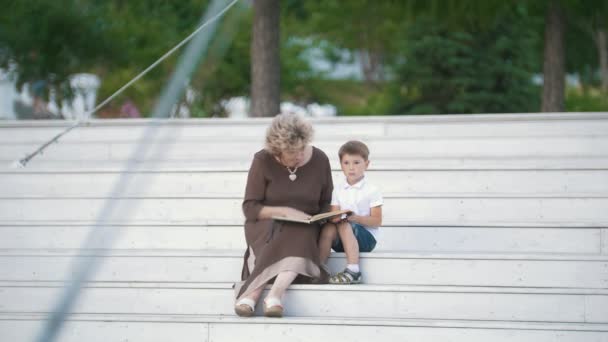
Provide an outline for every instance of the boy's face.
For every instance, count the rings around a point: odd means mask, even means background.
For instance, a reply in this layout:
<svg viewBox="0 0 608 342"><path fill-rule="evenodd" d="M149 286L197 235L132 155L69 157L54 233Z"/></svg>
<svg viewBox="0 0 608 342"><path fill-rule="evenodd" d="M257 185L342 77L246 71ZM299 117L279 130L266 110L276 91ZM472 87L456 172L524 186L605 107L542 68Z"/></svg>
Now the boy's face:
<svg viewBox="0 0 608 342"><path fill-rule="evenodd" d="M356 183L362 179L367 168L369 164L369 160L364 160L362 156L358 155L348 154L344 154L340 162L342 170L347 179L347 182L352 185Z"/></svg>

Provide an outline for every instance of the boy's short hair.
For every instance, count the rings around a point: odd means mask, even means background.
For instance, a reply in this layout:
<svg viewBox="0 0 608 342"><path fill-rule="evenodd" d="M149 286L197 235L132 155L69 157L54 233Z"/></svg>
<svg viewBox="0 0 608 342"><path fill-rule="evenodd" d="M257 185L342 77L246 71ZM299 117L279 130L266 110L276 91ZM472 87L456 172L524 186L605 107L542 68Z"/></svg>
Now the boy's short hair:
<svg viewBox="0 0 608 342"><path fill-rule="evenodd" d="M358 155L362 157L367 162L369 155L369 149L364 143L359 141L352 140L347 142L341 146L338 153L341 161L342 157L346 154L354 155Z"/></svg>

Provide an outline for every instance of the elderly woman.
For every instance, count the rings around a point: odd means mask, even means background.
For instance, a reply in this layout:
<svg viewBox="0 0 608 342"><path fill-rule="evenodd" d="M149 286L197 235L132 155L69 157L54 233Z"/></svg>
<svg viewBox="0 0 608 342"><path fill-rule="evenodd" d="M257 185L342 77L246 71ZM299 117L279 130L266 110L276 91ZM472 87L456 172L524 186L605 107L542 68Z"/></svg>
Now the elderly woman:
<svg viewBox="0 0 608 342"><path fill-rule="evenodd" d="M333 186L330 166L327 156L319 149L310 145L313 132L311 124L296 114L280 114L275 117L267 131L265 149L256 153L249 171L243 204L243 210L246 218L245 227L245 235L247 246L242 273L242 281L237 289L237 300L234 311L240 316L251 316L266 284L273 281L273 285L264 301L264 315L270 317L282 317L283 313L282 298L288 286L294 282L303 283L317 283L327 281L327 272L320 266L318 243L320 228L319 224L306 224L272 220L272 216L286 216L303 219L308 219L312 215L329 210Z"/></svg>

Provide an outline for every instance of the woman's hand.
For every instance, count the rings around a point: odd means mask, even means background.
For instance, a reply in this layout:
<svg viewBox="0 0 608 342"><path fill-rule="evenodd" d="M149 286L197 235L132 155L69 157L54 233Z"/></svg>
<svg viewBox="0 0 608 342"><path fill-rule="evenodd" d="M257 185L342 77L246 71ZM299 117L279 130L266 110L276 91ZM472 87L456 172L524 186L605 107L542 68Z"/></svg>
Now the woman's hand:
<svg viewBox="0 0 608 342"><path fill-rule="evenodd" d="M288 217L303 220L307 220L311 218L311 215L308 214L302 211L289 207L284 207L280 216Z"/></svg>
<svg viewBox="0 0 608 342"><path fill-rule="evenodd" d="M284 217L289 217L302 220L306 220L310 219L311 215L296 209L290 207L268 206L263 206L258 215L258 220L266 219L270 219L275 216Z"/></svg>

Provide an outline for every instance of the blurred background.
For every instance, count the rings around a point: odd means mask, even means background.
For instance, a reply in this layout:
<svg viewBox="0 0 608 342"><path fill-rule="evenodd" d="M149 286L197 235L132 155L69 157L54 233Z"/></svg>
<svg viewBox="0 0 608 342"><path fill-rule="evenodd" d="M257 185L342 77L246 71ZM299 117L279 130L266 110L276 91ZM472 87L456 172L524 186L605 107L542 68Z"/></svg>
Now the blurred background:
<svg viewBox="0 0 608 342"><path fill-rule="evenodd" d="M256 2L242 0L223 17L207 51L189 82L185 92L170 114L174 117L237 117L274 115L269 111L258 113L250 110L256 53L276 53L279 67L258 70L275 80L281 108L306 113L313 116L549 112L608 111L608 0L459 0L409 0L391 1L351 0L265 1L264 8L256 8ZM0 0L0 119L74 119L117 90L194 30L209 2L204 0L156 1L132 0ZM165 61L123 93L93 115L97 118L135 118L149 115L178 61L179 53ZM252 46L254 35L279 35L278 48ZM272 23L257 31L252 28L262 20Z"/></svg>

